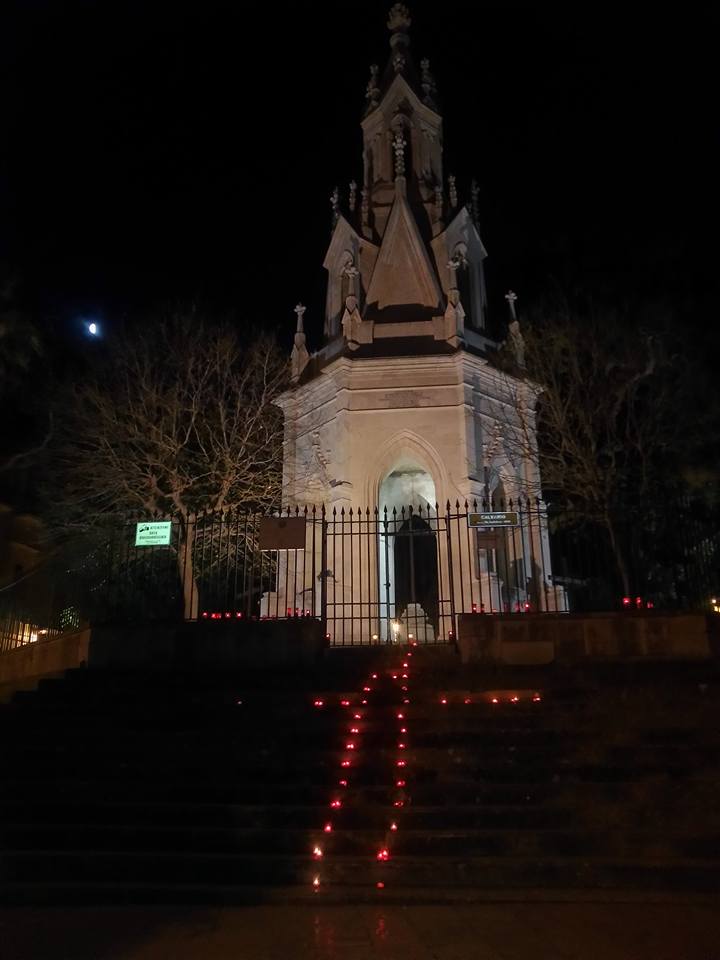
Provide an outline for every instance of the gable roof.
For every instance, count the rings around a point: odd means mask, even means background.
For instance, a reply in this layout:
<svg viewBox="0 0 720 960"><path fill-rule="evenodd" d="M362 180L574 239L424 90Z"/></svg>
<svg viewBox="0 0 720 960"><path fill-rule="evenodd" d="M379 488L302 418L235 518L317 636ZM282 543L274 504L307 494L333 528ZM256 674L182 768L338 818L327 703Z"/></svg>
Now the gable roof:
<svg viewBox="0 0 720 960"><path fill-rule="evenodd" d="M366 299L368 305L382 309L387 306L412 305L439 308L442 300L441 288L416 222L399 181L396 181L396 194L374 268Z"/></svg>

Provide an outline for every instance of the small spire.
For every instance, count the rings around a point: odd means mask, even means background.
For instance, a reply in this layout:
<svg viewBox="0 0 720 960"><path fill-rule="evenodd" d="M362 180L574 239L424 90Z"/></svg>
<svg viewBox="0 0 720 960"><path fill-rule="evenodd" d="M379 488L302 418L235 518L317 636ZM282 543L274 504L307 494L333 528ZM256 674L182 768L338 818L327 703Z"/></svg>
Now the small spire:
<svg viewBox="0 0 720 960"><path fill-rule="evenodd" d="M303 318L307 308L299 302L294 309L297 316L297 320L296 333L300 334L304 334L304 323Z"/></svg>
<svg viewBox="0 0 720 960"><path fill-rule="evenodd" d="M406 141L401 130L398 130L393 139L393 147L395 159L395 179L404 177L405 173L405 161L404 152L406 145Z"/></svg>
<svg viewBox="0 0 720 960"><path fill-rule="evenodd" d="M361 226L365 235L369 236L369 192L365 187L361 191Z"/></svg>
<svg viewBox="0 0 720 960"><path fill-rule="evenodd" d="M443 216L444 198L441 184L436 184L434 192L434 217L436 222L441 221Z"/></svg>
<svg viewBox="0 0 720 960"><path fill-rule="evenodd" d="M508 326L511 346L517 363L519 367L525 367L525 342L520 328L520 324L517 317L516 308L517 295L511 290L504 296L509 305L510 319Z"/></svg>
<svg viewBox="0 0 720 960"><path fill-rule="evenodd" d="M450 205L453 209L457 207L457 201L456 178L454 175L449 175L448 177L449 193L449 197Z"/></svg>
<svg viewBox="0 0 720 960"><path fill-rule="evenodd" d="M390 10L387 25L391 32L390 43L392 54L392 62L395 73L402 73L407 63L407 50L409 46L408 31L412 23L407 6L401 3L396 3Z"/></svg>
<svg viewBox="0 0 720 960"><path fill-rule="evenodd" d="M356 208L357 184L353 179L349 185L349 210L354 213Z"/></svg>
<svg viewBox="0 0 720 960"><path fill-rule="evenodd" d="M367 113L371 112L378 105L380 94L380 90L378 82L379 74L379 68L377 64L370 65L370 78L366 87Z"/></svg>
<svg viewBox="0 0 720 960"><path fill-rule="evenodd" d="M306 344L306 338L304 330L303 316L307 308L299 302L294 309L297 316L297 321L296 332L294 336L294 343L291 355L291 380L296 383L309 361L309 355Z"/></svg>
<svg viewBox="0 0 720 960"><path fill-rule="evenodd" d="M477 227L479 223L479 188L477 180L474 177L471 183L471 197L470 210L473 221Z"/></svg>
<svg viewBox="0 0 720 960"><path fill-rule="evenodd" d="M425 58L421 60L421 85L424 95L423 100L425 104L433 106L436 92L436 86L434 78L430 71L430 63L429 59Z"/></svg>
<svg viewBox="0 0 720 960"><path fill-rule="evenodd" d="M338 221L339 217L339 191L337 185L333 190L333 191L330 197L330 201L332 210L332 227L334 228Z"/></svg>

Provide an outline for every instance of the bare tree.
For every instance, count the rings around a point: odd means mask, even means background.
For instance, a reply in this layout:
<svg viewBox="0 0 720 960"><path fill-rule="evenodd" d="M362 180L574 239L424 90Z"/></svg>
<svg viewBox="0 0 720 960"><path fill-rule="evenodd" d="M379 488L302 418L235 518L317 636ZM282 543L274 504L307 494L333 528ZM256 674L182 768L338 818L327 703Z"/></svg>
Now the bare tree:
<svg viewBox="0 0 720 960"><path fill-rule="evenodd" d="M108 365L94 379L76 384L58 417L60 435L51 467L61 482L54 490L64 527L76 520L95 524L132 508L151 516L177 515L180 523L179 566L186 617L197 616L198 599L192 562L197 525L187 521L190 514L208 510L217 515L243 508L262 509L279 503L282 472L282 414L272 403L286 382L287 363L271 337L255 335L245 346L233 327L206 325L193 311L121 337L111 345Z"/></svg>
<svg viewBox="0 0 720 960"><path fill-rule="evenodd" d="M560 508L560 518L598 524L606 529L624 587L628 590L629 574L619 535L619 522L627 520L666 489L692 439L693 425L688 422L683 360L668 350L668 338L610 312L589 311L579 314L565 304L536 313L522 329L523 350L518 351L518 331L498 354L498 365L505 377L495 415L505 424L505 440L510 456L534 465L538 484Z"/></svg>

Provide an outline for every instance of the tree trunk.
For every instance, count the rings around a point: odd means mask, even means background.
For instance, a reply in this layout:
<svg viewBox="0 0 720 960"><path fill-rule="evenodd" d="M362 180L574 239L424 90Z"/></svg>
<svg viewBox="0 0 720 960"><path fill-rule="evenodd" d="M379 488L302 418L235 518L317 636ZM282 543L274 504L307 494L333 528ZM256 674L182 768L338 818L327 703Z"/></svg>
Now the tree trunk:
<svg viewBox="0 0 720 960"><path fill-rule="evenodd" d="M624 596L630 596L630 590L629 575L621 547L618 541L613 521L607 514L605 517L605 523L609 536L611 547L616 564L622 583Z"/></svg>
<svg viewBox="0 0 720 960"><path fill-rule="evenodd" d="M181 519L177 556L179 572L183 595L183 612L185 620L197 620L199 611L199 591L194 575L193 549L194 547L195 531L193 523L187 519Z"/></svg>

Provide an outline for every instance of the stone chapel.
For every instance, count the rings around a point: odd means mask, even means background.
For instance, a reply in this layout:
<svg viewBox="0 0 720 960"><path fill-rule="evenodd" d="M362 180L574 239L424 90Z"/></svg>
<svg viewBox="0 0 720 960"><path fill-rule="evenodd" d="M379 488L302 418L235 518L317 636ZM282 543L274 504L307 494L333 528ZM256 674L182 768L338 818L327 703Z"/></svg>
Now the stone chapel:
<svg viewBox="0 0 720 960"><path fill-rule="evenodd" d="M297 330L292 355L292 385L279 400L285 416L283 497L288 504L317 504L336 511L371 507L430 509L492 497L505 500L540 489L535 459L518 455L519 445L507 442L515 418L507 397L525 404L525 426L534 432L534 395L525 381L500 372L490 360L496 346L486 327L485 249L479 230L476 190L462 203L454 177L443 170L443 123L428 59L415 63L410 48L411 17L404 4L395 4L389 13L390 57L384 72L372 65L362 121L363 179L360 186L352 182L345 198L332 194L333 231L324 262L327 278L323 348L310 355L306 345L302 306L297 306ZM380 595L393 580L393 570L384 569L379 545L379 585L366 587L379 604L380 622L407 613ZM503 590L488 550L482 550L470 576L489 590ZM514 294L509 294L511 342L516 344L521 363L522 343L514 311ZM537 546L551 563L544 531ZM298 599L283 595L282 602L294 607Z"/></svg>

